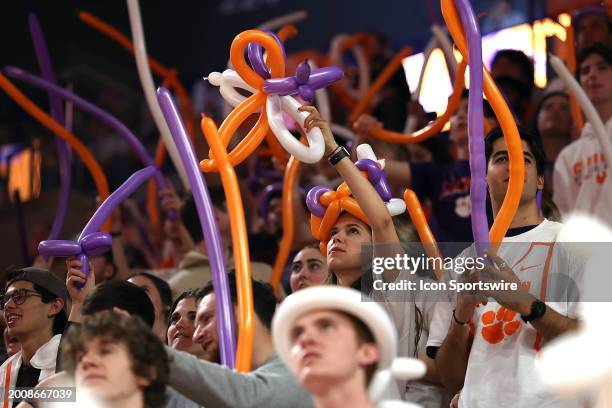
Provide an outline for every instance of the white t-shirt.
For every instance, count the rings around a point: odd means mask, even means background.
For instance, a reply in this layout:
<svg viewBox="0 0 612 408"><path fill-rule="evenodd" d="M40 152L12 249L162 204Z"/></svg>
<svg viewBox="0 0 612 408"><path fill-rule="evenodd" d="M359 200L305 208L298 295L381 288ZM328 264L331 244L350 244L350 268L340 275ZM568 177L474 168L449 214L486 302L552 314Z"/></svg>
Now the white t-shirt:
<svg viewBox="0 0 612 408"><path fill-rule="evenodd" d="M587 123L582 130L581 137L563 149L555 161L553 183L554 190L553 199L564 218L574 211L586 212L598 218L612 227L612 174L608 174L608 169L602 149L590 123ZM612 138L612 118L605 124L607 136Z"/></svg>
<svg viewBox="0 0 612 408"><path fill-rule="evenodd" d="M577 401L561 400L549 393L540 381L535 369L536 352L543 345L541 336L531 324L522 322L519 314L502 307L491 298L488 304L477 307L472 319L473 343L470 352L464 385L459 402L459 408L522 407L579 407ZM545 220L536 227L519 235L504 238L498 254L513 270L532 295L546 302L548 307L565 316L578 318L577 295L565 293L566 276L581 284L584 261L581 257L569 253L563 244L554 242L562 224ZM455 302L439 302L435 308L427 347L439 347L443 343L451 323ZM470 251L470 247L458 256L463 256Z"/></svg>

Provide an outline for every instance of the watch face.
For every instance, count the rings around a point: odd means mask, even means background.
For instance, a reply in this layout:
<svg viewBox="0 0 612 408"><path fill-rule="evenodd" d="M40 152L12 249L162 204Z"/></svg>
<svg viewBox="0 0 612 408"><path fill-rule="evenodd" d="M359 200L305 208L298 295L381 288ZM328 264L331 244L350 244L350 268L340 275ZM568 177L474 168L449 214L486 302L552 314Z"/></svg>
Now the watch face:
<svg viewBox="0 0 612 408"><path fill-rule="evenodd" d="M537 318L543 316L546 310L546 306L545 303L540 301L536 301L532 306L532 315L536 315L532 318Z"/></svg>

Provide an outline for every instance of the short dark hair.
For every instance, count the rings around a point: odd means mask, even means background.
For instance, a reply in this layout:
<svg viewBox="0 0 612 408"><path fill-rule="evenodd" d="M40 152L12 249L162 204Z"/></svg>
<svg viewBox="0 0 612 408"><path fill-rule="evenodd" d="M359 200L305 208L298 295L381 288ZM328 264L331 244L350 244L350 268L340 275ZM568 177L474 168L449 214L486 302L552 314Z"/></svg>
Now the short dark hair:
<svg viewBox="0 0 612 408"><path fill-rule="evenodd" d="M584 62L590 55L595 54L599 55L605 60L608 65L612 65L612 49L600 43L596 43L593 45L585 48L579 53L577 57L576 72L576 77L580 80L580 71L581 67Z"/></svg>
<svg viewBox="0 0 612 408"><path fill-rule="evenodd" d="M563 97L569 101L570 98L567 92L560 90L556 91L552 91L545 94L540 100L537 106L531 122L530 129L534 134L540 135L538 129L538 118L543 108L546 101L551 98L558 96ZM568 129L568 132L572 130Z"/></svg>
<svg viewBox="0 0 612 408"><path fill-rule="evenodd" d="M535 159L538 176L542 176L544 173L546 158L540 138L536 135L519 125L518 129L521 140L525 141L529 147ZM495 128L488 133L485 138L485 150L486 162L488 163L493 150L493 145L495 141L504 136L501 128Z"/></svg>
<svg viewBox="0 0 612 408"><path fill-rule="evenodd" d="M198 212L193 196L189 196L184 202L181 208L181 220L187 230L193 241L196 244L203 240L203 234ZM224 192L222 188L213 186L208 188L211 200L214 207L223 212L227 212L226 200Z"/></svg>
<svg viewBox="0 0 612 408"><path fill-rule="evenodd" d="M254 311L264 326L269 330L271 330L271 324L276 308L276 298L272 286L267 283L251 279L252 287L252 294L254 305ZM231 300L233 305L237 306L237 290L236 277L234 273L230 273L228 276L228 280ZM202 290L198 292L197 303L204 297L214 292L213 284L211 280Z"/></svg>
<svg viewBox="0 0 612 408"><path fill-rule="evenodd" d="M54 335L63 333L68 322L68 318L62 308L54 317L52 329ZM46 304L51 302L59 298L48 290L41 286L33 283L33 289L41 295L41 301Z"/></svg>
<svg viewBox="0 0 612 408"><path fill-rule="evenodd" d="M159 277L151 273L143 271L131 273L127 280L137 276L141 276L145 277L151 281L154 285L159 293L162 304L164 308L165 313L167 314L169 308L172 303L172 293L171 289L169 285L166 281Z"/></svg>
<svg viewBox="0 0 612 408"><path fill-rule="evenodd" d="M153 327L155 316L154 307L146 292L138 286L126 281L106 281L95 286L91 293L85 299L82 308L82 315L89 315L106 310L111 310L115 307L122 309L129 313L140 317L149 327Z"/></svg>
<svg viewBox="0 0 612 408"><path fill-rule="evenodd" d="M161 342L138 316L125 316L109 311L104 311L94 315L84 317L81 325L71 325L62 344L62 361L67 372L74 376L78 363L77 355L83 352L86 343L95 338L101 338L116 342L125 344L131 359L131 368L134 375L150 380L150 384L143 389L145 407L154 408L165 406L166 396L166 387L169 376L169 364L168 357Z"/></svg>
<svg viewBox="0 0 612 408"><path fill-rule="evenodd" d="M491 67L497 63L501 59L506 59L514 64L519 65L527 81L523 81L529 84L532 89L534 81L534 69L533 62L523 51L512 49L501 49L495 54L491 63Z"/></svg>

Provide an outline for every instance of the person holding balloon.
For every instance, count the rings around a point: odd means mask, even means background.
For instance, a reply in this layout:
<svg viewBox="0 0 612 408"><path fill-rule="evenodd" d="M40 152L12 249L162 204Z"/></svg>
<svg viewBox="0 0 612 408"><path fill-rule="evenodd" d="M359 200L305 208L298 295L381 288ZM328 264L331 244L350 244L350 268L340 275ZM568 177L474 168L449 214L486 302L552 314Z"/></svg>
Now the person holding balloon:
<svg viewBox="0 0 612 408"><path fill-rule="evenodd" d="M320 227L317 231L317 225L313 222L313 232L318 232L317 238L321 240L320 249L326 254L329 273L328 283L373 293L373 299L382 302L398 329L401 340L398 345L399 355L419 358L426 363L427 369L424 381L398 382L399 391L403 399L414 402L429 400L442 407L448 399L443 390L435 384L439 382L434 362L423 353L419 353L419 349L423 350L435 304L424 297L403 296L401 300L392 300L386 291L373 291L372 259L360 252L372 244L372 257L381 258L393 257L404 253L390 210L369 180L363 176L357 167L350 159L347 152L336 143L327 122L321 118L315 107L305 106L300 109L311 114L305 121L306 130L315 126L321 129L324 137L326 154L330 163L344 179L356 203L356 208L348 202L330 227L328 235L323 232L323 225L327 220L333 203L328 206ZM389 269L382 272L382 279L386 282L394 282L399 279L399 270ZM337 193L341 194L342 184ZM324 200L323 195L318 201Z"/></svg>
<svg viewBox="0 0 612 408"><path fill-rule="evenodd" d="M580 282L585 260L571 248L555 242L562 224L545 219L539 214L536 196L544 183L543 175L545 159L539 139L524 129L519 129L525 161L525 180L519 205L504 239L497 249L497 256L491 250L485 254L484 270L472 270L464 272L449 270L449 279L457 279L461 282L503 282L516 284L515 290L457 292L455 302L440 302L436 305L426 353L435 360L442 382L447 390L454 394L461 390L458 407L577 406L558 403L539 381L534 366L537 351L546 343L559 336L578 327L579 313L576 302L580 300L579 295L568 290L567 282ZM494 215L498 216L508 188L510 170L507 147L501 129L494 129L485 138L485 152L487 163L486 183ZM456 258L480 256L472 245Z"/></svg>
<svg viewBox="0 0 612 408"><path fill-rule="evenodd" d="M554 193L553 198L563 217L567 217L571 212L579 211L589 213L608 225L612 225L612 177L610 177L610 157L606 157L595 133L594 127L590 122L585 125L579 138L561 151L555 164L553 180L554 184ZM577 74L581 85L605 126L605 138L612 141L612 49L599 44L583 50L578 59Z"/></svg>

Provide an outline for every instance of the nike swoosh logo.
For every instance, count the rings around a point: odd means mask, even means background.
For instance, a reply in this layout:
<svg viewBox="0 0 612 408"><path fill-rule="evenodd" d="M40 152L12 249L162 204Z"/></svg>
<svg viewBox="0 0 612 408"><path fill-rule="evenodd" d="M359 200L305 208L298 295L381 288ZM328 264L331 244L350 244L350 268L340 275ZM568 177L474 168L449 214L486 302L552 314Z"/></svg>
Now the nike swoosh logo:
<svg viewBox="0 0 612 408"><path fill-rule="evenodd" d="M541 264L537 264L539 265L525 266L520 268L520 272L526 271L526 270L534 268L541 266Z"/></svg>

